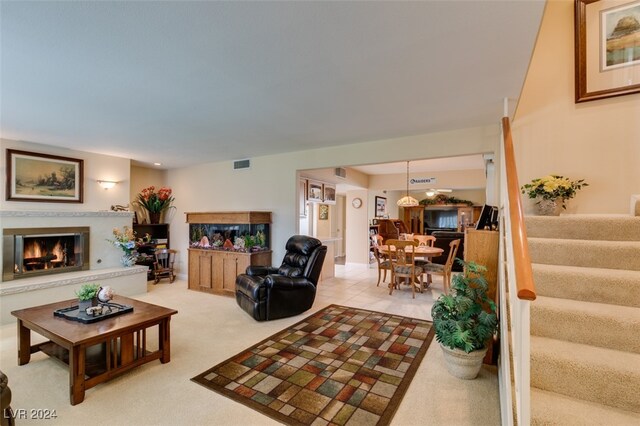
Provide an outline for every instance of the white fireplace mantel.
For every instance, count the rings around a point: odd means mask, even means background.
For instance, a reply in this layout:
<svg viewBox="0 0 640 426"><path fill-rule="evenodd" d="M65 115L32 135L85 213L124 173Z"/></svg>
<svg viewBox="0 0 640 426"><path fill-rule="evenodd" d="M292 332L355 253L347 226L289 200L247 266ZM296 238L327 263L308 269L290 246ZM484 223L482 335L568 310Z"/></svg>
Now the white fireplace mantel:
<svg viewBox="0 0 640 426"><path fill-rule="evenodd" d="M126 211L79 211L60 211L38 210L21 211L9 210L0 210L0 217L16 217L20 218L25 217L32 217L36 218L49 217L70 217L74 218L81 217L122 217L124 218L133 216L134 212Z"/></svg>

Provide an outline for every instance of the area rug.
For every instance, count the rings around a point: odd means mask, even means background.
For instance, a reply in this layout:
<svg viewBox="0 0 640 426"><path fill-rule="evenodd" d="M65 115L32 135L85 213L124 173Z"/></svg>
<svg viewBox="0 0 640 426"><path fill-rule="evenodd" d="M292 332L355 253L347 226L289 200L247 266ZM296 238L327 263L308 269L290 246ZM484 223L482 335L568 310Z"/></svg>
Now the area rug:
<svg viewBox="0 0 640 426"><path fill-rule="evenodd" d="M282 423L292 425L386 425L390 423L433 337L432 322L338 305L331 305L191 379L205 387L250 407Z"/></svg>

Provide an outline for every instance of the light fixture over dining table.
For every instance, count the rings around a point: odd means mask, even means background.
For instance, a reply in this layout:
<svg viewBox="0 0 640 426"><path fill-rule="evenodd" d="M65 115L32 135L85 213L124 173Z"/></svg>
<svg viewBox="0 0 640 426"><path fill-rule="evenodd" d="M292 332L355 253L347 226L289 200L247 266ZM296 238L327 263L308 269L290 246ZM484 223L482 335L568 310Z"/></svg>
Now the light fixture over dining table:
<svg viewBox="0 0 640 426"><path fill-rule="evenodd" d="M406 195L399 200L398 199L397 205L400 207L414 207L419 205L419 202L414 198L409 195L409 161L407 161L407 165L406 186Z"/></svg>

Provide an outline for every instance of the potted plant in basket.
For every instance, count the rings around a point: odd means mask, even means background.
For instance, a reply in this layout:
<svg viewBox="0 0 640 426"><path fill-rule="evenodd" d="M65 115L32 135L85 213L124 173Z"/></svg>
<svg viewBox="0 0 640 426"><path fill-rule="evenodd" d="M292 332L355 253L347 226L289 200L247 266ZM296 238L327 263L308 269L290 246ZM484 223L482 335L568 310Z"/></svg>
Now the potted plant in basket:
<svg viewBox="0 0 640 426"><path fill-rule="evenodd" d="M84 312L89 307L97 306L98 302L97 296L101 285L95 284L83 284L75 293L78 298L79 302L79 308L80 312Z"/></svg>
<svg viewBox="0 0 640 426"><path fill-rule="evenodd" d="M432 307L432 314L436 339L441 345L448 371L454 376L464 379L473 379L478 375L488 348L486 344L497 330L496 304L487 296L487 282L484 274L486 268L473 262L465 262L457 258L458 263L464 267L465 273L454 275L452 279L452 293L447 295L441 295Z"/></svg>

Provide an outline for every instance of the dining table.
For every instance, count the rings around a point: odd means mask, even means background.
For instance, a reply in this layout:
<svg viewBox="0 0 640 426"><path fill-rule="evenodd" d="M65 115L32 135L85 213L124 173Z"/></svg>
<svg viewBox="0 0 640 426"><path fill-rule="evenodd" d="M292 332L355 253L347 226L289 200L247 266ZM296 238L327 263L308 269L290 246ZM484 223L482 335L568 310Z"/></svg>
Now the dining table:
<svg viewBox="0 0 640 426"><path fill-rule="evenodd" d="M414 256L417 258L419 257L429 261L434 257L438 257L444 253L444 249L435 247L420 245L422 246L414 246L413 249ZM380 253L387 256L391 253L395 252L395 246L381 245L377 247ZM428 275L428 280L426 285L431 284L431 277L432 276ZM406 253L409 254L411 253L411 249L407 248Z"/></svg>
<svg viewBox="0 0 640 426"><path fill-rule="evenodd" d="M444 250L440 248L428 246L415 246L413 253L416 258L420 257L429 260L433 258L433 257L437 257L443 254ZM391 252L395 252L395 247L391 245L391 250L388 245L379 245L378 249L382 254L387 255ZM408 254L412 252L410 248L406 250Z"/></svg>

